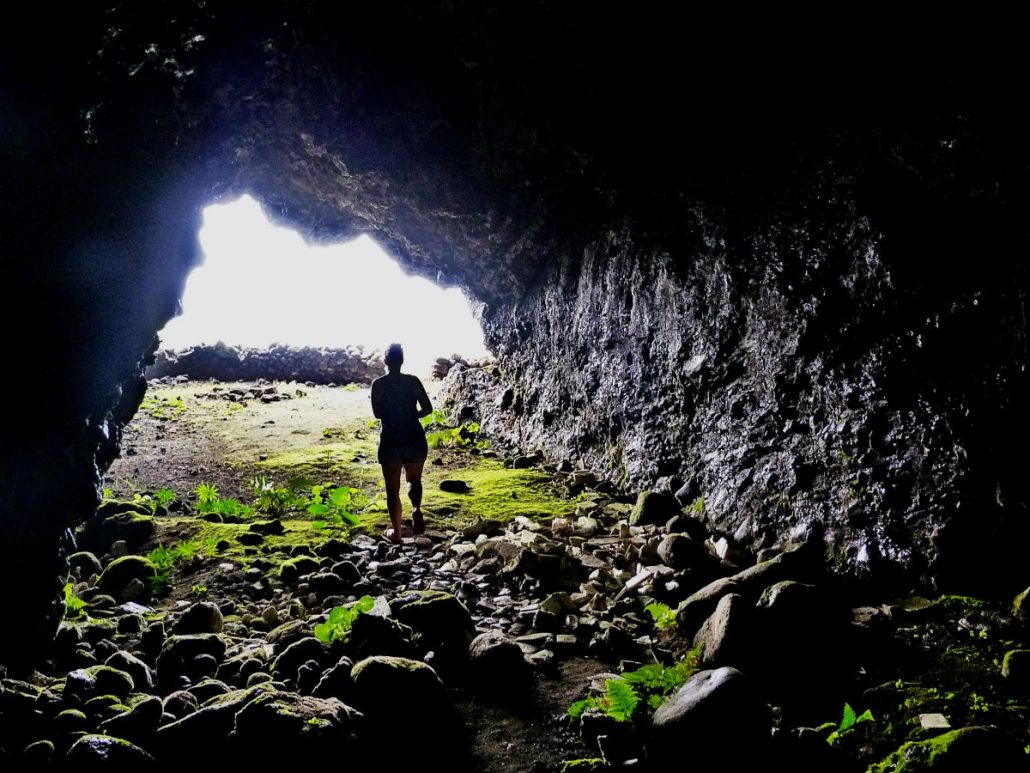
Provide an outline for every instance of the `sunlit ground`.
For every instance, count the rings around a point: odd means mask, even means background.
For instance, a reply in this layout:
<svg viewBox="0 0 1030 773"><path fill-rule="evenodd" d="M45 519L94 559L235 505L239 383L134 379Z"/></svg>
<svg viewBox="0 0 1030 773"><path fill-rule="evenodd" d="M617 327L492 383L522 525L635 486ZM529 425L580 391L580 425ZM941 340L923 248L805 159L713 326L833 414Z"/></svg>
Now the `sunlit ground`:
<svg viewBox="0 0 1030 773"><path fill-rule="evenodd" d="M206 208L200 238L205 256L204 263L189 275L182 300L183 314L171 321L159 334L164 348L180 348L219 341L240 346L265 347L277 343L299 346L338 347L361 344L368 350L382 350L393 341L403 344L406 354L405 369L419 374L428 370L436 357L458 353L469 359L486 355L482 332L461 289L444 289L424 278L407 275L371 238L364 236L347 243L329 246L310 246L295 232L270 224L257 201L245 196L235 202Z"/></svg>

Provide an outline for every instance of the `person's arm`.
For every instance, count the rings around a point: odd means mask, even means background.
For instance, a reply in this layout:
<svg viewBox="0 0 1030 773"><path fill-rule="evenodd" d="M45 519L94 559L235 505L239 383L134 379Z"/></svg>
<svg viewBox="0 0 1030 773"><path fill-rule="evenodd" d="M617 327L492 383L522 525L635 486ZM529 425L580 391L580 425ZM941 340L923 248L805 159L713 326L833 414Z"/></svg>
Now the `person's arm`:
<svg viewBox="0 0 1030 773"><path fill-rule="evenodd" d="M370 392L372 411L375 418L381 418L381 404L380 406L381 389L376 380L372 384Z"/></svg>
<svg viewBox="0 0 1030 773"><path fill-rule="evenodd" d="M417 386L417 401L420 408L418 414L418 418L422 418L430 415L433 411L432 405L421 381L415 376L415 382Z"/></svg>

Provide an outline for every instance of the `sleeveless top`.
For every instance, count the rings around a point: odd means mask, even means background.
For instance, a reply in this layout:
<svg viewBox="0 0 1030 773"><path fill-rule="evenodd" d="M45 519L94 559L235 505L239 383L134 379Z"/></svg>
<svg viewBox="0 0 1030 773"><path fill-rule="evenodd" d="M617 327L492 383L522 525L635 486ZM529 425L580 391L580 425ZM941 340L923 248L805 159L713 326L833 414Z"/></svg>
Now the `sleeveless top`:
<svg viewBox="0 0 1030 773"><path fill-rule="evenodd" d="M389 374L374 380L372 387L374 405L378 410L381 426L380 445L405 445L425 442L425 434L418 417L418 403L421 398L428 405L428 398L421 382L416 376L408 374Z"/></svg>

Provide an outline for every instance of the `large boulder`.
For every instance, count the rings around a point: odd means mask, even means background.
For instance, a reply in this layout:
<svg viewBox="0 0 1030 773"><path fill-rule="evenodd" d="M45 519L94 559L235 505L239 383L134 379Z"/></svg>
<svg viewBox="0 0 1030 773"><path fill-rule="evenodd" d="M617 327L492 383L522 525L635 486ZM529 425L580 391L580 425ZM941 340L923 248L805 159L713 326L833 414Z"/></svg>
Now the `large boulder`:
<svg viewBox="0 0 1030 773"><path fill-rule="evenodd" d="M317 698L279 691L262 694L242 707L235 716L235 726L229 739L239 754L249 760L267 759L270 739L274 739L275 754L290 758L308 758L318 760L347 758L357 742L357 732L362 726L362 715L336 698Z"/></svg>
<svg viewBox="0 0 1030 773"><path fill-rule="evenodd" d="M365 659L354 665L351 674L355 706L376 721L385 720L394 721L417 705L421 719L430 718L448 703L443 685L433 668L422 662L399 657L375 656Z"/></svg>
<svg viewBox="0 0 1030 773"><path fill-rule="evenodd" d="M67 754L67 764L74 769L87 771L96 770L146 770L155 768L155 759L150 753L126 740L106 735L83 735L72 745Z"/></svg>
<svg viewBox="0 0 1030 773"><path fill-rule="evenodd" d="M630 525L661 525L666 523L670 517L679 512L680 506L674 497L666 493L661 493L653 491L644 491L639 493L635 504L630 514Z"/></svg>
<svg viewBox="0 0 1030 773"><path fill-rule="evenodd" d="M423 646L430 649L439 647L446 648L458 646L464 653L474 628L472 617L465 605L452 594L442 591L424 591L396 600L391 606L397 620L413 629L418 635Z"/></svg>
<svg viewBox="0 0 1030 773"><path fill-rule="evenodd" d="M649 757L658 765L682 765L686 759L692 768L709 765L728 770L748 769L762 760L769 747L771 723L768 707L756 691L753 681L735 668L724 667L697 672L672 696L657 709L652 719L652 731L648 746Z"/></svg>
<svg viewBox="0 0 1030 773"><path fill-rule="evenodd" d="M135 555L127 555L114 560L105 568L99 579L99 587L102 592L118 597L133 580L142 581L149 589L149 584L156 574L156 567L150 560L144 557Z"/></svg>

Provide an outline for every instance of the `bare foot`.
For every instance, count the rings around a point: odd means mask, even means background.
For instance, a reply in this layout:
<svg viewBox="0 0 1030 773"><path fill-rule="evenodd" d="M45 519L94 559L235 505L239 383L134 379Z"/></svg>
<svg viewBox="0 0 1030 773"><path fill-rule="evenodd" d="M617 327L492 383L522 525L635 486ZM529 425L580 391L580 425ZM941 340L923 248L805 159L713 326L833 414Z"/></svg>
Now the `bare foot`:
<svg viewBox="0 0 1030 773"><path fill-rule="evenodd" d="M416 535L425 534L425 524L421 509L414 509L412 513L412 534Z"/></svg>
<svg viewBox="0 0 1030 773"><path fill-rule="evenodd" d="M401 534L398 533L392 528L386 530L385 535L388 541L394 544L398 545L403 544L403 540Z"/></svg>

